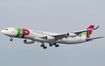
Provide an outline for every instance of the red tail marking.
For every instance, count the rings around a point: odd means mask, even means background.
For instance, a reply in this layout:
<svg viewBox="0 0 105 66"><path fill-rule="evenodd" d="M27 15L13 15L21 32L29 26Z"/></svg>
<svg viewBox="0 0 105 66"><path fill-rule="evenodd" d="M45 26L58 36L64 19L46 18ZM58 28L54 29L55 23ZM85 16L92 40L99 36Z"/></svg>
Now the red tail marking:
<svg viewBox="0 0 105 66"><path fill-rule="evenodd" d="M90 38L91 33L92 35L92 30L90 30L88 29L93 29L94 27L94 25L90 25L87 29L88 30L90 31L87 31L87 38Z"/></svg>

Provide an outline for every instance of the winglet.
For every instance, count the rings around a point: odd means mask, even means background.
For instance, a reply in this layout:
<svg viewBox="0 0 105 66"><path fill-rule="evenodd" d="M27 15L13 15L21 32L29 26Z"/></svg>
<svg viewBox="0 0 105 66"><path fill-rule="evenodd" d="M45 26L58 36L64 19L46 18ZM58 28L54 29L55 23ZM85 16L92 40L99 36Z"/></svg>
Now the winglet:
<svg viewBox="0 0 105 66"><path fill-rule="evenodd" d="M93 29L94 30L95 30L99 28L101 26L98 26Z"/></svg>

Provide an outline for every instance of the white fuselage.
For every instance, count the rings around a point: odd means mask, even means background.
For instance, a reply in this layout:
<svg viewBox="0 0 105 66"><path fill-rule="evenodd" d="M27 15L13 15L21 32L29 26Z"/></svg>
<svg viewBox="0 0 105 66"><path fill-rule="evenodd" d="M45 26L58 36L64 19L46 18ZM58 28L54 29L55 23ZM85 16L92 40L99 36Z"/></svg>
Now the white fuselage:
<svg viewBox="0 0 105 66"><path fill-rule="evenodd" d="M24 29L27 31L23 31L27 34L24 35L23 34L22 28L8 28L1 31L1 32L6 35L12 37L20 38L33 40L34 41L42 42L51 43L56 43L69 44L74 44L86 42L86 38L80 37L78 36L74 37L70 37L64 38L57 40L53 39L45 39L39 37L43 37L48 36L50 38L51 37L52 38L53 35L59 35L59 33L53 33L41 31L35 30L26 29L28 30ZM29 34L26 33L29 32ZM23 35L23 37L21 36Z"/></svg>
<svg viewBox="0 0 105 66"><path fill-rule="evenodd" d="M60 39L56 41L53 39L52 40L39 38L39 36L44 36L48 35L46 36L59 35L57 33L53 33L41 31L30 30L30 32L33 34L29 34L31 35L24 37L28 39L32 39L34 38L35 41L39 41L40 43L40 41L50 43L48 42L57 43L68 44L72 44L81 43L86 41L86 38L78 37L79 36L75 37L69 37ZM30 37L31 38L29 38L29 37Z"/></svg>

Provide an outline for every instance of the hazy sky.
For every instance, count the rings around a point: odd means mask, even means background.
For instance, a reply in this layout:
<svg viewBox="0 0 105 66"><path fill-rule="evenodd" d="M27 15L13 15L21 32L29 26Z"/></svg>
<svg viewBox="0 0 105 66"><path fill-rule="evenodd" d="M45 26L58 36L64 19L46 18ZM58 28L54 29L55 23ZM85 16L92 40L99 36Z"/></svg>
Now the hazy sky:
<svg viewBox="0 0 105 66"><path fill-rule="evenodd" d="M0 0L0 30L4 29L6 27L21 27L39 30L53 32L58 32L56 33L65 32L70 32L85 29L88 25L93 24L97 26L98 25L100 25L100 28L93 33L92 37L99 36L104 36L105 34L105 30L104 32L105 26L105 0ZM1 39L0 40L0 66L105 66L105 43L104 38L102 39L97 40L81 44L73 45L63 45L61 44L59 48L52 47L48 47L48 49L46 50L44 50L40 47L41 43L36 43L29 45L27 45L23 43L23 39L14 39L13 43L9 41L10 38L2 34L0 34ZM47 46L49 45L47 44L46 44Z"/></svg>

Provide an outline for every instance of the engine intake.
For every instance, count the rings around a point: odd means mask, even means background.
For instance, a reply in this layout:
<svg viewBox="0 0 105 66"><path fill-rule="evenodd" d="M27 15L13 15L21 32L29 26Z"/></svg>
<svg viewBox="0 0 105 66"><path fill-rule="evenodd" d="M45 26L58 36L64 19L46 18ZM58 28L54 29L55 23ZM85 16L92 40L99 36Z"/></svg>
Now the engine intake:
<svg viewBox="0 0 105 66"><path fill-rule="evenodd" d="M26 39L23 41L25 44L33 44L35 41L34 40Z"/></svg>
<svg viewBox="0 0 105 66"><path fill-rule="evenodd" d="M67 36L72 37L76 37L77 35L78 34L71 33L67 33Z"/></svg>
<svg viewBox="0 0 105 66"><path fill-rule="evenodd" d="M54 40L55 38L50 36L46 36L46 39L49 40Z"/></svg>

